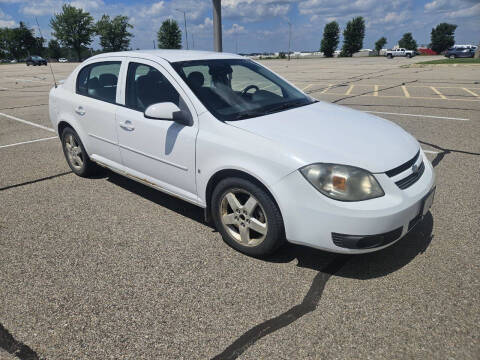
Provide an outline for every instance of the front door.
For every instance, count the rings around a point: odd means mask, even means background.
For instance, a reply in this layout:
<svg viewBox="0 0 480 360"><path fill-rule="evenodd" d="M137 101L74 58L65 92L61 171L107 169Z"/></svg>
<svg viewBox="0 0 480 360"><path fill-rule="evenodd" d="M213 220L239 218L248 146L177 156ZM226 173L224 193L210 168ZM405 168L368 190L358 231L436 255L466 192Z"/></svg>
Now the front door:
<svg viewBox="0 0 480 360"><path fill-rule="evenodd" d="M146 60L131 58L128 63L125 86L125 107L118 107L117 114L118 137L121 156L125 170L128 174L144 181L153 183L167 191L191 200L197 203L195 172L195 147L198 125L193 106L185 101L185 95L165 69L157 63ZM186 126L167 120L148 119L144 115L144 110L151 104L171 102L192 116L194 126Z"/></svg>

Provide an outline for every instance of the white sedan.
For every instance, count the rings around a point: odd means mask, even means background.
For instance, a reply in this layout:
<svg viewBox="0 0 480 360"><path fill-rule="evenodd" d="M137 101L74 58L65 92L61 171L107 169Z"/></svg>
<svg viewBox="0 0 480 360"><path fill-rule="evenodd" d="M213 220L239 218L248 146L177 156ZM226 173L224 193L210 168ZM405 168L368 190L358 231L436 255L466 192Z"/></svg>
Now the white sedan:
<svg viewBox="0 0 480 360"><path fill-rule="evenodd" d="M285 241L340 253L363 253L381 249L399 240L426 215L433 201L435 184L433 168L414 137L392 122L352 109L315 100L276 74L254 61L234 54L173 50L151 50L100 54L90 58L77 67L64 83L51 90L49 102L50 118L60 137L68 164L74 173L80 176L90 176L100 165L152 187L204 208L206 217L212 220L225 241L236 249L250 255L259 256L273 252Z"/></svg>
<svg viewBox="0 0 480 360"><path fill-rule="evenodd" d="M60 58L59 57L58 62L63 63L65 63L69 61L65 58Z"/></svg>

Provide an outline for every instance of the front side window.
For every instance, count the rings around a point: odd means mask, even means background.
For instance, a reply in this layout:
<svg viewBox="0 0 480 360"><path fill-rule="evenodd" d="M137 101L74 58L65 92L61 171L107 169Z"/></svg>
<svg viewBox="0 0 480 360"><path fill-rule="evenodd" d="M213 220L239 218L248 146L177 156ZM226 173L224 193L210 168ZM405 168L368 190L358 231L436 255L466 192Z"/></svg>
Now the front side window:
<svg viewBox="0 0 480 360"><path fill-rule="evenodd" d="M88 65L79 72L76 85L77 93L83 95L109 102L114 103L116 99L116 92L118 80L118 76L120 71L121 62L101 62Z"/></svg>
<svg viewBox="0 0 480 360"><path fill-rule="evenodd" d="M220 120L225 121L239 120L268 114L313 103L315 100L302 93L270 71L252 61L244 59L216 59L212 60L203 60L179 62L171 64L174 68L209 111Z"/></svg>
<svg viewBox="0 0 480 360"><path fill-rule="evenodd" d="M158 103L171 102L177 105L180 109L184 109L185 106L179 94L173 86L159 70L151 66L139 63L130 62L128 69L126 88L126 107L143 112L150 105Z"/></svg>

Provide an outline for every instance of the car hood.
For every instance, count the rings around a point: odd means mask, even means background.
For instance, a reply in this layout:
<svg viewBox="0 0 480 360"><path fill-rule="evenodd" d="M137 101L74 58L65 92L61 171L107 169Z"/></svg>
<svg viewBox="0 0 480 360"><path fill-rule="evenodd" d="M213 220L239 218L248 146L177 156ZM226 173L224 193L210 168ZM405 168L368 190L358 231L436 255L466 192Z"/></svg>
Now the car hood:
<svg viewBox="0 0 480 360"><path fill-rule="evenodd" d="M416 139L397 125L387 120L359 111L346 107L323 102L317 102L313 104L254 118L228 122L231 125L281 144L286 150L290 158L300 166L318 162L344 164L358 167L368 170L373 173L382 173L398 166L415 156L419 149L419 145Z"/></svg>

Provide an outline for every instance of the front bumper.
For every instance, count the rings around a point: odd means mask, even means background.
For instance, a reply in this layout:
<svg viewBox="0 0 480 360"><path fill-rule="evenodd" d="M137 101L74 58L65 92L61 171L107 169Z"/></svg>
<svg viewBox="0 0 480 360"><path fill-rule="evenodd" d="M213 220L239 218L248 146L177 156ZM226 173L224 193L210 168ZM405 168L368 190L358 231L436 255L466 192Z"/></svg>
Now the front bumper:
<svg viewBox="0 0 480 360"><path fill-rule="evenodd" d="M404 236L419 219L419 213L423 205L423 200L433 187L435 183L435 176L430 162L422 152L425 170L420 179L414 184L406 189L402 190L394 183L393 179L384 174L374 174L385 192L384 197L358 202L343 202L330 199L319 192L297 171L291 173L271 188L282 212L287 240L291 242L317 248L328 251L342 253L364 253L379 250L392 244Z"/></svg>

